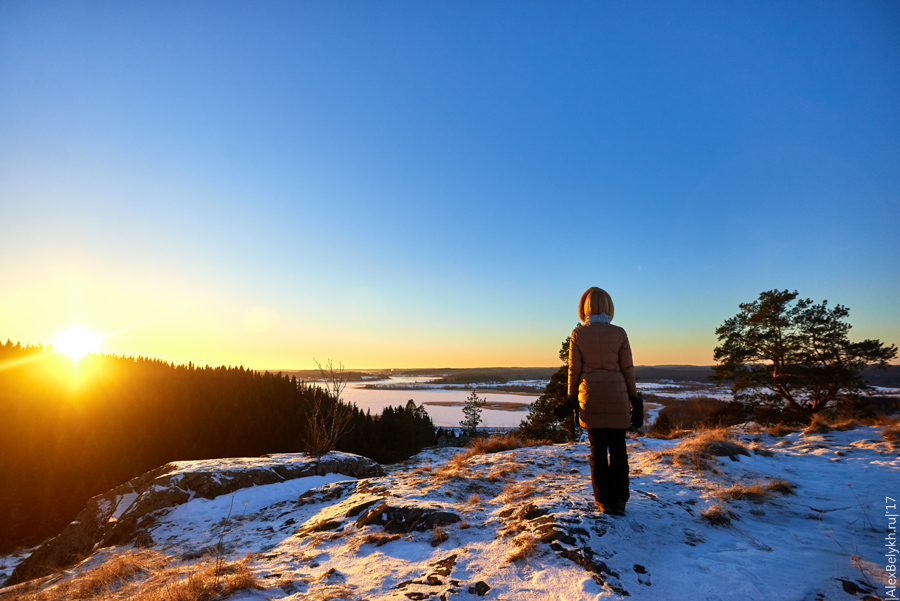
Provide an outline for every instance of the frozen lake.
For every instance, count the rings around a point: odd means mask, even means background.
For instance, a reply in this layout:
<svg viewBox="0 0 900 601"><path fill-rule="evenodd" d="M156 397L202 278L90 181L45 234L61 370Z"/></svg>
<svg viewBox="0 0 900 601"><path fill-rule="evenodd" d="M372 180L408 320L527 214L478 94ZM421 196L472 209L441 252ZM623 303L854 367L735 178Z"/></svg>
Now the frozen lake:
<svg viewBox="0 0 900 601"><path fill-rule="evenodd" d="M362 411L371 410L372 414L379 414L387 406L404 406L411 398L417 406L423 406L430 416L436 426L449 427L458 427L463 417L462 406L452 407L433 405L422 405L426 402L458 402L462 404L471 393L468 391L448 390L382 390L361 388L365 384L353 382L348 384L342 395L343 401L355 403ZM527 409L520 411L510 411L482 409L482 427L517 427L527 414ZM492 402L516 402L526 404L534 402L540 395L504 394L478 391L478 396ZM403 378L410 383L414 381L425 382L429 378ZM399 383L400 378L392 378L390 383Z"/></svg>

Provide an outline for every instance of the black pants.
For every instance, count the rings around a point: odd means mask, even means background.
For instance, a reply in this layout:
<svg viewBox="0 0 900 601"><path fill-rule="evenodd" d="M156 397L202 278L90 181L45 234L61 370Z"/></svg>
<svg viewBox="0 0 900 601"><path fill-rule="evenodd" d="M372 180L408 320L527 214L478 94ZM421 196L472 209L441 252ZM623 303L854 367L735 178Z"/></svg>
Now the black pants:
<svg viewBox="0 0 900 601"><path fill-rule="evenodd" d="M611 508L620 503L624 504L629 498L629 470L626 443L626 429L599 428L587 430L590 444L590 463L592 483L595 501Z"/></svg>

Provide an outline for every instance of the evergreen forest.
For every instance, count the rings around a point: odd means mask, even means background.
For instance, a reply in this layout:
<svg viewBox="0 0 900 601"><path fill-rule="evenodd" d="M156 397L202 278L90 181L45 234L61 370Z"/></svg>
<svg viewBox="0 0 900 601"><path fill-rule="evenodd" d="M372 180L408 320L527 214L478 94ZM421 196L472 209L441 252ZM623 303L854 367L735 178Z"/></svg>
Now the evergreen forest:
<svg viewBox="0 0 900 601"><path fill-rule="evenodd" d="M240 367L177 365L156 359L96 354L75 361L41 346L26 346L8 341L0 349L0 554L36 543L61 531L85 506L88 499L160 465L173 461L301 452L309 408L317 398L319 403L338 403L322 389L281 373L259 372ZM436 442L434 425L426 412L410 400L405 406L389 407L376 417L353 406L348 430L337 440L337 450L364 455L384 464L399 461Z"/></svg>

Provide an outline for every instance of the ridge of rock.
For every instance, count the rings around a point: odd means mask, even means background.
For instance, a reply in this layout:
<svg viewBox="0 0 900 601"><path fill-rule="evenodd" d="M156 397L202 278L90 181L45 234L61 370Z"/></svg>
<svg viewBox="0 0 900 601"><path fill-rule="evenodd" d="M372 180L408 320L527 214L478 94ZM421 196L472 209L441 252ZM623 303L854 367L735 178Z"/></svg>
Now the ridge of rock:
<svg viewBox="0 0 900 601"><path fill-rule="evenodd" d="M277 454L253 457L172 462L150 471L89 500L87 505L61 533L41 546L16 567L3 586L7 587L44 576L72 566L99 549L134 542L137 547L153 544L147 532L161 512L196 498L212 499L250 486L272 484L314 475L339 474L360 479L384 475L383 467L368 458L341 452L332 452L318 458L300 454Z"/></svg>

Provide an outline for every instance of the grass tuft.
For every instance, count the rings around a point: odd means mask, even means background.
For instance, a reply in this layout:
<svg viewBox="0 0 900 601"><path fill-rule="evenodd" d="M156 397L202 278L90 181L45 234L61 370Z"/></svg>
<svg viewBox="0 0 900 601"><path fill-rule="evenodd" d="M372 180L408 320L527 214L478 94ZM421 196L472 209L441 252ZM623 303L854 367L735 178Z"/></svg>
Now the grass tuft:
<svg viewBox="0 0 900 601"><path fill-rule="evenodd" d="M722 503L717 503L705 509L701 512L701 518L715 526L729 526L733 518L736 519L736 516L726 507Z"/></svg>
<svg viewBox="0 0 900 601"><path fill-rule="evenodd" d="M489 454L526 447L548 445L553 443L551 441L522 438L513 433L499 435L495 434L488 438L475 438L469 443L469 447L465 453L465 458L483 454Z"/></svg>
<svg viewBox="0 0 900 601"><path fill-rule="evenodd" d="M500 501L505 504L512 502L522 501L532 497L536 489L532 481L525 481L523 482L513 482L505 486L499 498Z"/></svg>
<svg viewBox="0 0 900 601"><path fill-rule="evenodd" d="M789 427L782 423L778 423L773 426L764 429L765 432L773 436L779 437L783 437L789 434L796 432L797 430Z"/></svg>
<svg viewBox="0 0 900 601"><path fill-rule="evenodd" d="M796 485L784 479L776 479L769 482L766 486L767 490L773 492L781 494L795 494Z"/></svg>
<svg viewBox="0 0 900 601"><path fill-rule="evenodd" d="M100 564L76 574L70 579L18 596L11 597L9 601L72 601L86 599L141 601L196 601L200 599L223 599L233 595L238 591L251 589L262 590L262 586L249 566L250 556L238 562L217 563L210 558L195 564L182 564L178 559L150 550L132 550L119 553Z"/></svg>
<svg viewBox="0 0 900 601"><path fill-rule="evenodd" d="M445 529L439 526L432 530L431 547L436 547L445 542L449 539L449 536Z"/></svg>
<svg viewBox="0 0 900 601"><path fill-rule="evenodd" d="M739 455L751 456L749 450L741 444L735 441L733 436L727 428L701 430L670 449L658 453L656 457L670 457L675 465L692 467L702 471L716 471L711 459L717 456L726 456L737 462Z"/></svg>
<svg viewBox="0 0 900 601"><path fill-rule="evenodd" d="M845 419L832 421L822 414L815 414L807 427L803 432L804 435L823 434L833 431L844 431L856 429L860 426L860 423L852 419Z"/></svg>
<svg viewBox="0 0 900 601"><path fill-rule="evenodd" d="M900 426L893 426L885 429L881 432L883 439L887 442L896 442L900 441Z"/></svg>
<svg viewBox="0 0 900 601"><path fill-rule="evenodd" d="M515 562L524 559L535 552L537 545L537 539L529 532L523 532L512 538L513 548L505 559L507 563Z"/></svg>

